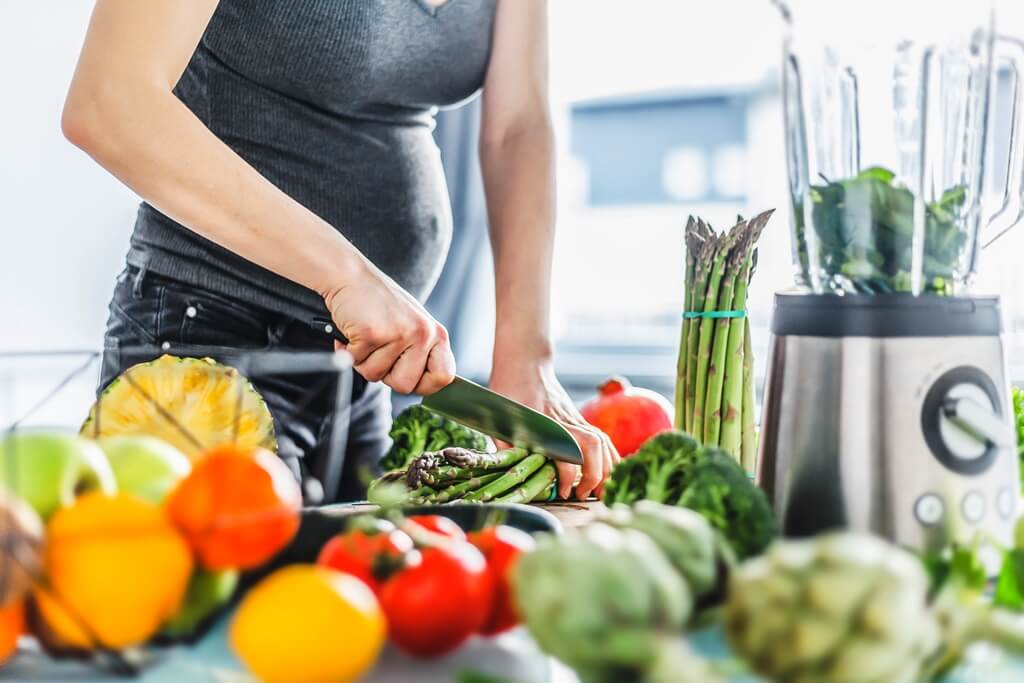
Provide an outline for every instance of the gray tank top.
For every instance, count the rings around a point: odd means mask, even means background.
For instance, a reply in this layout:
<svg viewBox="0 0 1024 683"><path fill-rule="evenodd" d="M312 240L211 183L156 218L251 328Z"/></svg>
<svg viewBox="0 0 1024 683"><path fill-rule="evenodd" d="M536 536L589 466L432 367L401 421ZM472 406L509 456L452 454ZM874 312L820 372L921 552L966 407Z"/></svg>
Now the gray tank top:
<svg viewBox="0 0 1024 683"><path fill-rule="evenodd" d="M174 93L224 142L274 184L337 229L379 267L420 300L428 295L440 270L451 236L451 212L439 153L432 137L435 108L459 103L481 89L489 59L496 0L450 0L436 9L425 0L222 0ZM301 318L324 311L323 300L314 292L268 271L203 238L144 203L140 207L128 254L129 264L246 302Z"/></svg>

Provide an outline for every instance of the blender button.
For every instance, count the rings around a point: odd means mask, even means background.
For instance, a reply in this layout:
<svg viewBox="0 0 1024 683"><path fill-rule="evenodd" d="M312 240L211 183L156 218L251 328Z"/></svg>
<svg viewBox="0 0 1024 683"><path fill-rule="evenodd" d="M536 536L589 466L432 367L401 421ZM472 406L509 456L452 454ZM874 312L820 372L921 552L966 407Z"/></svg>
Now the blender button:
<svg viewBox="0 0 1024 683"><path fill-rule="evenodd" d="M986 504L984 496L980 492L972 491L964 496L961 505L961 510L964 518L967 522L972 523L978 522L984 517L986 509Z"/></svg>
<svg viewBox="0 0 1024 683"><path fill-rule="evenodd" d="M931 493L927 493L918 498L914 506L914 513L920 523L927 526L934 525L941 521L944 515L944 504L942 500L938 495Z"/></svg>
<svg viewBox="0 0 1024 683"><path fill-rule="evenodd" d="M1000 516L1006 519L1013 519L1016 505L1016 493L1008 487L1003 487L997 495L996 504L997 510Z"/></svg>

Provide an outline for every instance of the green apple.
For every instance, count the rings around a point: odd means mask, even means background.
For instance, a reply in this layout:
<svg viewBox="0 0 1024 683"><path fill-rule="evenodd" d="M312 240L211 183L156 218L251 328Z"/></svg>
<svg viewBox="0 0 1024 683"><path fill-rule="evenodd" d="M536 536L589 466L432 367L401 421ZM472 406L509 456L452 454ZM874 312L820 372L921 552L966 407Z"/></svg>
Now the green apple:
<svg viewBox="0 0 1024 683"><path fill-rule="evenodd" d="M86 491L97 489L111 494L116 492L115 480L109 464L100 447L94 442L79 436L64 433L41 431L18 431L0 440L0 485L22 498L45 520L60 507L71 503L75 496Z"/></svg>
<svg viewBox="0 0 1024 683"><path fill-rule="evenodd" d="M161 630L161 634L170 638L187 638L195 634L199 627L220 608L229 602L238 584L239 572L235 570L224 570L213 572L198 569L192 576L182 605L176 615L165 624Z"/></svg>
<svg viewBox="0 0 1024 683"><path fill-rule="evenodd" d="M101 439L99 443L109 462L119 491L131 493L155 504L160 504L174 486L190 472L191 464L188 458L175 447L157 438L148 436L118 436Z"/></svg>

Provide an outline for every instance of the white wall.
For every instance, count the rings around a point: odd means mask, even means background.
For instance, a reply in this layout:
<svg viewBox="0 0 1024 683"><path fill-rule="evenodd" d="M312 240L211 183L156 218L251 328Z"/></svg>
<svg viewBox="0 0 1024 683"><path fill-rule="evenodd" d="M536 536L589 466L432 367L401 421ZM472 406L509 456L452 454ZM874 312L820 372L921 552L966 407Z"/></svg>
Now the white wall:
<svg viewBox="0 0 1024 683"><path fill-rule="evenodd" d="M99 348L112 283L121 266L138 199L91 160L64 140L60 131L60 113L93 4L82 0L0 0L0 350Z"/></svg>

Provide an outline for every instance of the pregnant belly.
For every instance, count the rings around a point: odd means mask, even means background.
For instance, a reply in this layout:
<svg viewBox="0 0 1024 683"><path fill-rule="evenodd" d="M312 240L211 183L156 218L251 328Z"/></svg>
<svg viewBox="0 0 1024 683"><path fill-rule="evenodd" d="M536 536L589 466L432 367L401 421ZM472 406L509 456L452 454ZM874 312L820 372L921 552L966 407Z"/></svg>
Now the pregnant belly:
<svg viewBox="0 0 1024 683"><path fill-rule="evenodd" d="M429 129L424 126L401 126L369 122L335 122L326 130L308 127L301 142L233 138L225 141L280 189L329 223L383 271L420 300L425 299L439 276L451 237L452 225L450 205L440 156Z"/></svg>

